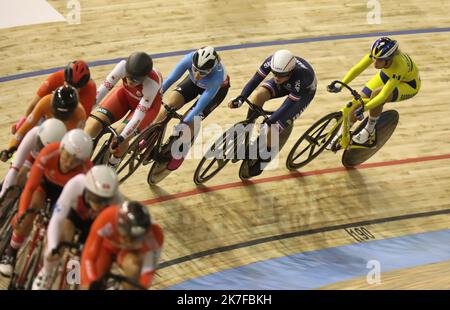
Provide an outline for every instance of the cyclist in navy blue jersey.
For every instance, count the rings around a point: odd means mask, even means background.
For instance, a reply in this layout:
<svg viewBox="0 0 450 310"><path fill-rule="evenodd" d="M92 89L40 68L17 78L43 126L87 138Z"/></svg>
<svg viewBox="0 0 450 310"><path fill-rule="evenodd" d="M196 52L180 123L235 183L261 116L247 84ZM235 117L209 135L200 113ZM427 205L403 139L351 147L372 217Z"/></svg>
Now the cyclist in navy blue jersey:
<svg viewBox="0 0 450 310"><path fill-rule="evenodd" d="M271 133L271 128L276 128L280 134L285 129L291 126L296 118L306 109L315 96L317 81L314 71L310 64L305 60L299 57L295 56L288 50L279 50L265 60L256 73L245 86L239 96L229 102L229 108L235 108L240 107L247 98L253 103L262 107L267 100L287 96L282 104L269 118L265 125L266 131L264 132L268 135L267 144L267 150L272 147L270 139ZM250 167L250 175L255 176L262 172L261 166L259 162ZM272 71L273 77L267 80L258 88L261 83ZM273 156L265 162L272 160Z"/></svg>

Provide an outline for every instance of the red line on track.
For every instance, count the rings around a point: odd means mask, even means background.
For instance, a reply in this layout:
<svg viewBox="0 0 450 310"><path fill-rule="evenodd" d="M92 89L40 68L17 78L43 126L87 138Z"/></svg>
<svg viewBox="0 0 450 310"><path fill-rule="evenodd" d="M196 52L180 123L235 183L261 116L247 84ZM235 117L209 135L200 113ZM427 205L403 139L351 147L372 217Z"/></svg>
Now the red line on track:
<svg viewBox="0 0 450 310"><path fill-rule="evenodd" d="M445 155L440 155L420 157L389 161L363 164L353 168L338 167L304 172L292 172L286 175L282 175L246 181L244 182L240 181L236 182L223 184L209 187L199 187L189 191L169 195L161 196L142 201L140 202L146 205L192 196L200 194L233 188L249 186L250 185L266 183L290 179L300 178L310 176L328 174L347 171L347 170L360 169L364 169L382 167L392 166L422 162L439 160L450 159L450 154L443 154Z"/></svg>

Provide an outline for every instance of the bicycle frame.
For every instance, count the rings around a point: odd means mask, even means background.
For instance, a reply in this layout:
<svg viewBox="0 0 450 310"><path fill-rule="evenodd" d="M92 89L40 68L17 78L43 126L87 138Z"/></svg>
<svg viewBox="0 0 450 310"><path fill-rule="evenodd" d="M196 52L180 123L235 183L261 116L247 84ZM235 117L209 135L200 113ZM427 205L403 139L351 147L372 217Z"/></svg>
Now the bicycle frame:
<svg viewBox="0 0 450 310"><path fill-rule="evenodd" d="M341 125L343 126L342 131L342 137L339 142L342 149L353 148L368 148L370 147L359 145L353 145L351 142L351 138L349 122L349 118L351 114L357 106L357 103L353 101L350 101L341 109L342 115L341 119L334 125L325 138L328 139ZM349 86L341 81L336 80L331 83L332 88L337 84L339 84L348 89L351 93L356 101L364 107L366 102L357 91L353 89Z"/></svg>
<svg viewBox="0 0 450 310"><path fill-rule="evenodd" d="M255 123L256 119L261 116L264 118L264 122L268 122L269 116L267 115L270 115L274 113L274 111L267 111L265 110L261 107L252 103L252 102L245 98L245 102L248 104L250 109L254 112L253 115L249 115L249 116L244 122L248 124L252 124ZM246 140L244 145L240 146L245 148L248 143L250 138L249 133L250 135L250 132L246 132L245 138ZM255 130L252 126L251 131Z"/></svg>
<svg viewBox="0 0 450 310"><path fill-rule="evenodd" d="M33 253L39 242L43 242L46 237L46 229L48 224L50 220L51 208L51 204L47 201L44 209L39 211L33 223L34 228L34 232L30 241L29 240L30 247L27 252L25 262L20 273L18 274L18 278L17 283L21 284L24 280L25 275ZM37 212L33 209L28 209L18 220L19 225L23 221L28 214ZM28 247L24 247L25 250Z"/></svg>
<svg viewBox="0 0 450 310"><path fill-rule="evenodd" d="M157 151L158 155L160 153L168 123L171 119L176 118L180 120L180 122L183 118L183 115L178 114L175 109L162 102L162 106L166 109L167 113L166 117L158 124L162 124L162 129L159 134L157 141Z"/></svg>
<svg viewBox="0 0 450 310"><path fill-rule="evenodd" d="M58 244L57 248L52 251L52 255L58 253L64 248L68 249L67 253L63 253L63 257L66 256L63 260L63 264L60 263L60 268L56 268L55 271L56 274L53 277L52 285L54 283L59 271L61 271L58 287L59 290L63 290L65 287L65 283L67 275L67 268L68 264L71 259L76 259L80 262L82 251L82 245L76 242L67 242L63 241ZM76 232L73 239L78 239L78 232Z"/></svg>
<svg viewBox="0 0 450 310"><path fill-rule="evenodd" d="M92 114L88 117L90 117L96 120L102 124L102 129L100 133L93 139L93 149L94 151L96 147L102 136L108 132L112 134L112 137L117 137L118 135L117 131L110 125L109 124L98 117Z"/></svg>

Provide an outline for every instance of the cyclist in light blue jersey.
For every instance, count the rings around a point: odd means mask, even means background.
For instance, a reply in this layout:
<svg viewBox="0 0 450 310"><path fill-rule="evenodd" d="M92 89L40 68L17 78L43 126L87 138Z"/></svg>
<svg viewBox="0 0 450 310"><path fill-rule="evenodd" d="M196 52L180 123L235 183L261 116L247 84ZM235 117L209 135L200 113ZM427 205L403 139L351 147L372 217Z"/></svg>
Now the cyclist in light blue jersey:
<svg viewBox="0 0 450 310"><path fill-rule="evenodd" d="M172 108L179 109L187 103L200 96L193 105L186 113L181 123L176 126L175 133L181 131L184 125L188 125L191 133L191 143L192 145L196 133L194 129L194 118L198 117L203 120L223 101L227 94L230 86L229 77L224 66L221 62L219 56L213 47L206 46L188 54L178 63L163 83L162 88L163 95L187 70L188 75L176 86L170 94L164 96L163 101ZM168 170L175 170L180 166L188 150L184 149L180 150L184 156L178 159L171 158L167 166ZM174 135L169 138L169 142L164 146L164 150L168 151L175 140L178 137ZM167 114L166 110L162 109L157 118L156 122L163 120ZM195 129L199 129L199 124L196 124Z"/></svg>

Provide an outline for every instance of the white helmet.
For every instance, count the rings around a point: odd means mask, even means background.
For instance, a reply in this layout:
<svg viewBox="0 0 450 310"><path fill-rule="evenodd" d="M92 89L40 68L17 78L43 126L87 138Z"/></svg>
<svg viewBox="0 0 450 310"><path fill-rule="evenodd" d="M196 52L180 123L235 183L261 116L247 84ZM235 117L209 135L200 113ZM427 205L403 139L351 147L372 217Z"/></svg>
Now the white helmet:
<svg viewBox="0 0 450 310"><path fill-rule="evenodd" d="M44 121L39 127L37 134L38 137L43 146L53 142L60 142L63 137L67 131L65 125L60 119L51 118Z"/></svg>
<svg viewBox="0 0 450 310"><path fill-rule="evenodd" d="M192 63L195 70L195 71L199 71L202 74L206 74L212 71L219 61L217 52L215 51L213 47L209 46L207 46L199 49L195 52L192 59Z"/></svg>
<svg viewBox="0 0 450 310"><path fill-rule="evenodd" d="M91 155L93 148L93 142L91 137L81 129L74 129L67 132L64 136L62 140L60 145L60 149L63 149L77 158L81 160L87 160Z"/></svg>
<svg viewBox="0 0 450 310"><path fill-rule="evenodd" d="M295 56L288 50L277 50L272 57L271 62L271 68L272 72L281 74L290 72L295 68L296 60Z"/></svg>
<svg viewBox="0 0 450 310"><path fill-rule="evenodd" d="M111 198L115 196L117 192L118 186L118 180L117 175L113 169L105 165L99 165L91 168L86 175L85 182L85 186L87 190L99 197L106 198Z"/></svg>

